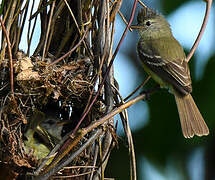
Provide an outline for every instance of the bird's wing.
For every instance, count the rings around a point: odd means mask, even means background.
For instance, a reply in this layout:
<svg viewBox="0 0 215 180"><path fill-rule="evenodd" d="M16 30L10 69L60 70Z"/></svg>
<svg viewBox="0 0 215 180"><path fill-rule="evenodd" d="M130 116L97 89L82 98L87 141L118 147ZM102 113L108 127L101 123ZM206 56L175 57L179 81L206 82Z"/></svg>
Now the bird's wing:
<svg viewBox="0 0 215 180"><path fill-rule="evenodd" d="M168 83L172 85L174 89L183 94L187 94L191 92L192 90L190 74L188 65L186 61L185 62L185 57L183 50L179 44L175 44L171 46L171 44L166 41L162 41L162 43L150 43L146 45L141 43L148 43L146 42L140 42L139 41L137 50L141 60L151 71L160 77L163 81ZM166 48L165 51L161 48ZM156 47L159 46L161 47Z"/></svg>

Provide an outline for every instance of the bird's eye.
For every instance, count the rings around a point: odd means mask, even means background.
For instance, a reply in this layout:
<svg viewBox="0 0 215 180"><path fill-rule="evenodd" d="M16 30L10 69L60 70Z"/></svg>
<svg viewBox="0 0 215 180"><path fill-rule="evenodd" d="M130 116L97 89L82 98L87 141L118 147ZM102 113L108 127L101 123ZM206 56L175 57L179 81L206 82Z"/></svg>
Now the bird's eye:
<svg viewBox="0 0 215 180"><path fill-rule="evenodd" d="M149 22L148 20L146 23L147 26L150 26L151 24L150 20Z"/></svg>

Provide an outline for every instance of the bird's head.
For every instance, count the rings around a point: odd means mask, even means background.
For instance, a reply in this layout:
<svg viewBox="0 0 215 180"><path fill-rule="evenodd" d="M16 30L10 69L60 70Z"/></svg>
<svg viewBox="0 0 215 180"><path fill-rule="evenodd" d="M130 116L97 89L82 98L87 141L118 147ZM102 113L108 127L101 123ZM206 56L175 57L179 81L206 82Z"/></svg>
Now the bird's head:
<svg viewBox="0 0 215 180"><path fill-rule="evenodd" d="M164 37L167 37L172 35L169 23L167 22L163 16L157 13L151 9L149 8L142 8L139 12L137 17L138 25L136 26L136 30L137 28L139 33L142 39L156 39Z"/></svg>

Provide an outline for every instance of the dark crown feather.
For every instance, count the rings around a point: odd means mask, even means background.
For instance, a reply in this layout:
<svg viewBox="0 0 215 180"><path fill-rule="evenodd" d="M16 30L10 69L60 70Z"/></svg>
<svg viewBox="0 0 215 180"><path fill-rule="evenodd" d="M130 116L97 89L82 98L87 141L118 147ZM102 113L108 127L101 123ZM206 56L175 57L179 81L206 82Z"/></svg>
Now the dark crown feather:
<svg viewBox="0 0 215 180"><path fill-rule="evenodd" d="M146 7L147 8L142 8L139 12L137 16L137 20L139 24L140 23L147 19L151 19L159 15L158 13L150 8Z"/></svg>

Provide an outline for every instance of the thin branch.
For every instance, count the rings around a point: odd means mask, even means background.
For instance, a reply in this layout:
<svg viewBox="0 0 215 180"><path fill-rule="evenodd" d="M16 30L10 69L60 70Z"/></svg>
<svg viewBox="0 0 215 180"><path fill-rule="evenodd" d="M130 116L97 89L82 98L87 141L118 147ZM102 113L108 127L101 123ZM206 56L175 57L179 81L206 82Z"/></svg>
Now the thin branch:
<svg viewBox="0 0 215 180"><path fill-rule="evenodd" d="M54 15L53 16L51 25L50 29L49 38L47 44L47 48L48 50L52 42L53 37L55 33L54 33L57 20L62 12L65 5L66 4L62 1L60 1L57 5L55 9ZM70 37L70 33L72 32L66 32L65 36L62 39L55 54L55 57L59 57L59 54L61 54L62 50L66 42L65 43L65 39L68 39ZM76 41L75 39L74 41ZM72 45L71 47L73 47Z"/></svg>
<svg viewBox="0 0 215 180"><path fill-rule="evenodd" d="M80 35L81 35L81 31L78 24L73 12L72 11L67 1L68 0L64 0L64 2L66 5L71 15L73 20L74 20L76 27Z"/></svg>
<svg viewBox="0 0 215 180"><path fill-rule="evenodd" d="M186 62L190 62L189 61L193 55L196 49L197 48L200 41L205 30L207 23L210 11L212 4L212 0L208 0L207 2L205 15L204 18L203 23L202 25L199 33L196 40L195 41L186 59Z"/></svg>
<svg viewBox="0 0 215 180"><path fill-rule="evenodd" d="M141 4L139 5L144 6L142 7L147 8L147 6L140 0L137 1Z"/></svg>
<svg viewBox="0 0 215 180"><path fill-rule="evenodd" d="M48 173L44 174L41 176L37 177L37 180L44 180L49 178L49 177L57 172L67 165L72 162L72 160L82 153L86 148L90 145L103 133L102 129L98 129L88 140L87 142L80 147L80 149L79 149L75 152L68 158L64 161L60 163L59 164L59 165L52 168Z"/></svg>
<svg viewBox="0 0 215 180"><path fill-rule="evenodd" d="M85 37L89 29L89 25L88 27L83 35L83 36L77 44L68 52L61 57L56 60L48 65L47 67L49 67L61 61L68 56L75 50L79 47L84 40Z"/></svg>
<svg viewBox="0 0 215 180"><path fill-rule="evenodd" d="M14 99L14 84L13 69L13 65L12 54L11 45L8 34L3 22L2 21L1 17L0 16L0 21L2 28L2 29L4 33L6 38L8 50L9 59L10 67L10 74L11 90L12 96Z"/></svg>
<svg viewBox="0 0 215 180"><path fill-rule="evenodd" d="M95 143L95 146L93 156L94 160L93 158L93 166L96 166L96 164L98 157L99 148L98 143ZM93 168L89 178L89 180L93 180L93 176L94 174L95 168Z"/></svg>
<svg viewBox="0 0 215 180"><path fill-rule="evenodd" d="M128 23L126 19L119 9L117 10L119 11L117 11L125 24L128 25ZM133 31L131 27L129 27L129 31L132 32ZM115 1L113 3L112 0L110 0L110 1L113 6ZM121 6L121 5L120 4L120 6ZM120 7L119 6L119 8L120 8ZM111 22L112 22L112 21L111 20Z"/></svg>
<svg viewBox="0 0 215 180"><path fill-rule="evenodd" d="M132 135L132 134L129 123L128 117L128 113L125 109L125 113L120 113L124 129L125 130L128 141L129 149L130 166L130 168L131 180L135 180L137 179L136 168L136 162L134 146Z"/></svg>
<svg viewBox="0 0 215 180"><path fill-rule="evenodd" d="M31 40L32 42L33 33L35 28L37 17L37 15L34 21L34 23L31 34L30 33L31 24L32 20L29 20L28 26L27 37L27 43L28 44L27 53L28 57L30 53ZM30 12L30 17L32 14L35 2L35 0L33 0Z"/></svg>
<svg viewBox="0 0 215 180"><path fill-rule="evenodd" d="M45 1L41 0L40 0L40 2L38 6L37 11L33 14L35 15L31 15L34 17L30 17L30 20L40 13L40 17L41 17L40 19L41 23L40 21L40 26L41 32L46 32L48 22L47 24L48 15L47 12L47 7ZM33 54L35 56L37 56L41 51L42 53L42 48L44 47L45 37L45 33L40 33L40 36L39 43L38 43L36 48ZM53 2L50 0L49 3Z"/></svg>
<svg viewBox="0 0 215 180"><path fill-rule="evenodd" d="M136 180L137 179L136 168L136 162L134 146L132 135L130 127L128 117L128 113L126 108L123 112L119 113L121 118L122 122L126 137L127 137L129 148L130 167L130 171L131 177L132 180ZM117 88L115 87L113 87L116 91L117 92L119 97L121 101L121 103L124 103L124 101L119 92ZM119 101L118 98L116 98L116 101L119 105Z"/></svg>
<svg viewBox="0 0 215 180"><path fill-rule="evenodd" d="M102 146L101 139L98 140L99 148L99 157L101 158L99 158L101 165L98 171L100 172L101 176L100 180L101 179L104 180L104 173L102 160L103 160Z"/></svg>
<svg viewBox="0 0 215 180"><path fill-rule="evenodd" d="M29 7L29 2L31 1L27 0L22 10L20 6L21 11L20 9L21 13L20 14L20 21L19 25L20 23L19 27L21 28L18 28L17 39L15 47L15 53L17 52L18 48L18 47L20 43L21 38L24 26L27 16L28 9ZM17 13L19 13L18 11Z"/></svg>
<svg viewBox="0 0 215 180"><path fill-rule="evenodd" d="M108 120L117 114L121 112L129 107L134 104L140 101L141 100L145 99L146 95L145 94L141 94L130 100L124 104L121 105L121 106L114 109L109 113L105 116L97 121L96 121L90 125L88 127L84 128L87 133L90 132L97 127L101 125Z"/></svg>
<svg viewBox="0 0 215 180"><path fill-rule="evenodd" d="M134 94L141 88L150 80L151 76L148 76L144 81L144 82L137 87L131 94L124 99L124 101L128 100L132 95L133 97L133 93Z"/></svg>
<svg viewBox="0 0 215 180"><path fill-rule="evenodd" d="M55 6L55 2L57 1L53 1L52 8L51 9L50 16L47 29L46 34L44 45L42 57L42 61L43 60L45 56L47 51L49 50L47 48L46 50L49 35L51 23L52 21L53 13Z"/></svg>
<svg viewBox="0 0 215 180"><path fill-rule="evenodd" d="M72 11L67 1L68 0L64 0L64 2L66 5L75 23L75 25L80 35L81 37L82 35L82 31L80 29L76 19L73 12ZM85 41L84 39L84 43L83 41L85 47L88 52L90 57L92 58L93 56L90 50Z"/></svg>
<svg viewBox="0 0 215 180"><path fill-rule="evenodd" d="M5 14L4 18L2 22L4 23L2 24L6 24L6 32L10 32L11 26L13 22L14 18L13 19L16 7L17 0L15 0L10 2L9 3L9 4ZM5 57L5 52L6 44L5 46L7 39L5 42L5 36L2 42L1 50L0 63L0 65L2 61ZM10 46L11 48L11 43Z"/></svg>

